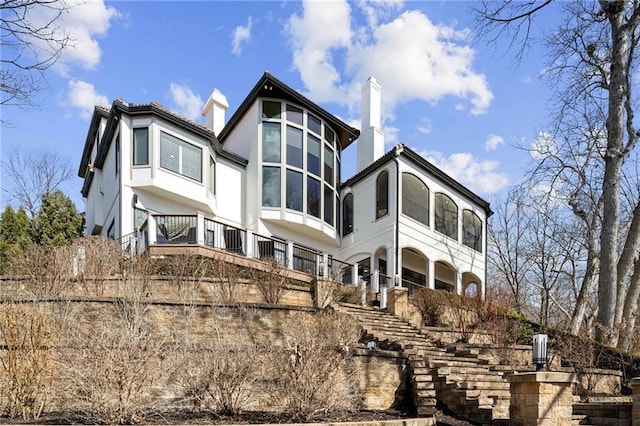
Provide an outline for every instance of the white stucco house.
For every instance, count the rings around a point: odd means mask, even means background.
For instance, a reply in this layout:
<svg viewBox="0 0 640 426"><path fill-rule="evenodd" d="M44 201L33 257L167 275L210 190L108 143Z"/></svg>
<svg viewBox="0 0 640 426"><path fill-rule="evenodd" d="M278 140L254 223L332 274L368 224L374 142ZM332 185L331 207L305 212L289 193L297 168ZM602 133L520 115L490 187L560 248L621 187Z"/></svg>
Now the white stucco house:
<svg viewBox="0 0 640 426"><path fill-rule="evenodd" d="M318 275L334 275L350 283L362 276L376 291L383 285L422 286L464 293L470 287L484 296L486 275L486 220L492 213L488 203L401 143L385 153L381 122L381 88L372 77L362 88L362 124L359 132L266 72L230 118L226 120L227 99L215 89L203 107L204 126L184 118L155 103L133 104L117 99L110 108L95 106L78 172L84 180L82 194L86 201L86 233L119 239L138 252L161 244L196 244L255 258L274 257L292 269ZM353 143L357 144L357 174L343 180L341 152Z"/></svg>

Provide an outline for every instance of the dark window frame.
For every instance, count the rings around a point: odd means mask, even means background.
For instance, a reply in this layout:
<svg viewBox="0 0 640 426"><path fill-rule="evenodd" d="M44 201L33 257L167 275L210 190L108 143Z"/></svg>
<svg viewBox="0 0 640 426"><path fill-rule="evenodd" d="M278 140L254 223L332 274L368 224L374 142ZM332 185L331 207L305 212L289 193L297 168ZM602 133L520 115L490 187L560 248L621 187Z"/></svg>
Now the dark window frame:
<svg viewBox="0 0 640 426"><path fill-rule="evenodd" d="M430 191L428 187L420 178L413 174L406 172L402 172L402 214L415 220L428 227L429 225L429 217L430 211L429 207L430 197ZM419 193L420 197L426 195L426 200L414 200L413 197L409 197L410 192L419 192L422 191L427 191ZM417 191L410 191L408 187L410 183L421 185L422 188L416 186ZM417 194L411 194L415 196Z"/></svg>
<svg viewBox="0 0 640 426"><path fill-rule="evenodd" d="M382 170L378 175L376 179L375 218L379 219L389 214L389 174L387 170Z"/></svg>
<svg viewBox="0 0 640 426"><path fill-rule="evenodd" d="M458 215L459 209L457 205L450 196L441 192L435 193L434 202L434 226L436 231L441 233L444 235L457 241L458 239ZM453 207L453 209L447 208L449 207Z"/></svg>

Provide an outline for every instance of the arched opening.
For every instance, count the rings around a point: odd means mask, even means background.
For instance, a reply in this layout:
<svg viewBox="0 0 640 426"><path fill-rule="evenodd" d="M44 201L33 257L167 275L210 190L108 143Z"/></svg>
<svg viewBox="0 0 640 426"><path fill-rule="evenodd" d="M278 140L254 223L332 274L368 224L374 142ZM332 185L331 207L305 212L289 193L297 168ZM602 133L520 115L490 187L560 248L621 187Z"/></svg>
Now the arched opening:
<svg viewBox="0 0 640 426"><path fill-rule="evenodd" d="M463 222L462 243L467 246L472 248L478 252L482 252L482 221L473 211L466 209L463 212Z"/></svg>
<svg viewBox="0 0 640 426"><path fill-rule="evenodd" d="M411 248L402 248L402 286L409 289L410 296L416 289L428 286L428 270L427 268L428 262L427 258L423 254L416 250Z"/></svg>
<svg viewBox="0 0 640 426"><path fill-rule="evenodd" d="M402 214L412 218L426 226L429 226L429 190L425 184L417 177L409 173L402 173Z"/></svg>
<svg viewBox="0 0 640 426"><path fill-rule="evenodd" d="M475 274L468 272L462 273L462 282L463 296L471 298L476 298L479 300L484 300L484 296L481 281Z"/></svg>
<svg viewBox="0 0 640 426"><path fill-rule="evenodd" d="M450 292L455 293L456 285L456 270L450 264L440 261L435 262L435 278L434 282L436 290L442 290Z"/></svg>
<svg viewBox="0 0 640 426"><path fill-rule="evenodd" d="M442 193L435 193L435 210L434 214L435 224L435 230L453 239L458 240L458 208L454 201L448 196Z"/></svg>
<svg viewBox="0 0 640 426"><path fill-rule="evenodd" d="M342 229L342 236L350 235L353 231L353 222L354 218L353 213L353 193L349 193L345 195L343 202Z"/></svg>
<svg viewBox="0 0 640 426"><path fill-rule="evenodd" d="M388 171L382 171L378 176L376 182L376 219L380 218L388 214L388 204L389 192L388 188L389 184L388 179Z"/></svg>

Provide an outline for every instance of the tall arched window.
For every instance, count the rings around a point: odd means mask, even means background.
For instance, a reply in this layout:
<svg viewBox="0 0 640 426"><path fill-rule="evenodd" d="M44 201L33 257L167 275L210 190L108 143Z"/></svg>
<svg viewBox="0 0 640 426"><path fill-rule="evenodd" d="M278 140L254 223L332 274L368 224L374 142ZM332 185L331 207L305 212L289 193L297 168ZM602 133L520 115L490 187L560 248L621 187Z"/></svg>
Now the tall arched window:
<svg viewBox="0 0 640 426"><path fill-rule="evenodd" d="M345 195L343 202L343 212L342 231L342 235L345 236L353 232L353 193L349 193Z"/></svg>
<svg viewBox="0 0 640 426"><path fill-rule="evenodd" d="M402 173L402 213L422 223L427 226L429 225L429 190L421 180L415 176L409 173Z"/></svg>
<svg viewBox="0 0 640 426"><path fill-rule="evenodd" d="M435 227L436 231L440 232L453 239L458 239L458 208L457 206L450 197L442 193L435 193Z"/></svg>
<svg viewBox="0 0 640 426"><path fill-rule="evenodd" d="M465 209L463 212L463 227L462 240L463 244L479 252L482 252L482 221L473 211Z"/></svg>
<svg viewBox="0 0 640 426"><path fill-rule="evenodd" d="M376 187L376 219L380 218L388 214L388 171L383 171L377 176Z"/></svg>

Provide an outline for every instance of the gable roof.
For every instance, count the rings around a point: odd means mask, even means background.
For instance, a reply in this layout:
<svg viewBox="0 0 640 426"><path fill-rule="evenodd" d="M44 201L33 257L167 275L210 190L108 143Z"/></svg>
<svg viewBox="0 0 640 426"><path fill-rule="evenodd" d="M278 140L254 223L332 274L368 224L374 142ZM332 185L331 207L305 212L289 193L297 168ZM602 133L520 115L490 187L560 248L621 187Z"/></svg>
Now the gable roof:
<svg viewBox="0 0 640 426"><path fill-rule="evenodd" d="M227 136L232 133L235 127L253 104L260 97L276 98L291 102L301 106L310 111L321 118L326 122L336 131L341 148L344 149L359 137L360 131L350 126L308 99L276 78L267 71L263 75L228 121L217 137L223 145Z"/></svg>
<svg viewBox="0 0 640 426"><path fill-rule="evenodd" d="M485 212L487 217L490 217L493 213L488 202L438 168L423 157L407 147L401 142L384 155L347 180L341 185L341 189L351 186L376 172L395 157L405 157L428 174L445 185L457 191L481 207Z"/></svg>

